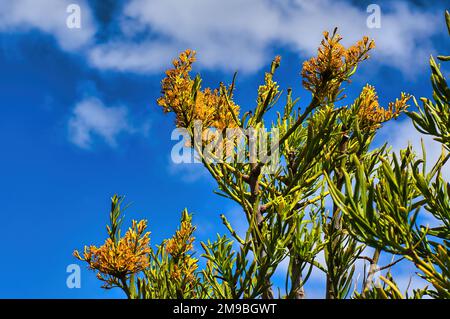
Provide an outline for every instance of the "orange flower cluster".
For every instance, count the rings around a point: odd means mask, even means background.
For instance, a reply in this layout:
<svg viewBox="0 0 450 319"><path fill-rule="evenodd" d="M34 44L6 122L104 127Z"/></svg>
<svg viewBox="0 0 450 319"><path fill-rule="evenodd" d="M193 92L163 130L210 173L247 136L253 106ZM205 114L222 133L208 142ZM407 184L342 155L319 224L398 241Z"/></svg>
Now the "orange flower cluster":
<svg viewBox="0 0 450 319"><path fill-rule="evenodd" d="M407 109L408 105L407 103L411 96L402 92L401 97L394 102L390 102L387 109L380 106L378 101L378 97L374 87L367 84L363 89L358 99L357 104L359 105L357 114L359 121L360 129L377 129L382 123L398 117L401 113Z"/></svg>
<svg viewBox="0 0 450 319"><path fill-rule="evenodd" d="M149 236L150 232L144 233L147 226L146 220L142 220L138 223L133 219L131 228L126 232L125 236L121 238L115 243L110 237L105 241L104 245L97 248L96 246L85 246L83 257L81 257L79 252L75 249L73 255L80 260L86 261L89 265L90 269L98 271L97 277L102 280L110 284L114 283L116 279L123 279L128 275L140 272L149 266L150 242ZM105 276L112 276L112 278L106 278Z"/></svg>
<svg viewBox="0 0 450 319"><path fill-rule="evenodd" d="M198 268L197 259L192 258L189 253L193 248L193 243L195 239L193 236L195 229L192 225L189 217L185 214L181 223L180 229L176 231L173 237L166 242L165 246L166 252L172 256L175 264L171 272L171 277L176 280L180 280L184 279L188 282L195 280L195 272Z"/></svg>
<svg viewBox="0 0 450 319"><path fill-rule="evenodd" d="M318 50L318 55L303 63L302 74L304 87L313 93L315 97L321 100L326 97L337 98L340 86L343 81L347 81L358 64L369 57L368 52L375 47L374 41L365 36L353 46L346 48L340 43L342 37L335 31L331 37L328 32L324 32L324 37Z"/></svg>
<svg viewBox="0 0 450 319"><path fill-rule="evenodd" d="M166 76L162 81L162 96L157 100L158 105L162 107L165 112L174 112L176 116L176 126L186 128L190 126L194 120L200 120L204 127L214 127L221 130L230 127L238 127L231 112L238 116L240 108L232 100L231 96L227 97L221 92L226 92L225 87L212 90L208 88L200 91L200 78L195 79L191 79L189 73L192 69L192 65L195 60L195 51L187 50L179 54L179 58L173 61L173 68L166 71Z"/></svg>

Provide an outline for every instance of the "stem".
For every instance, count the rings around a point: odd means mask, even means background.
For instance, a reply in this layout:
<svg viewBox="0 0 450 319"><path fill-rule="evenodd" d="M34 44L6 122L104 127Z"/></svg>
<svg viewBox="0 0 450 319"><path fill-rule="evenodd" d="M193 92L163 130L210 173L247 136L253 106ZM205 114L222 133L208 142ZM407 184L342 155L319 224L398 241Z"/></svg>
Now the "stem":
<svg viewBox="0 0 450 319"><path fill-rule="evenodd" d="M303 285L302 274L300 266L301 266L301 261L296 258L295 258L292 265L292 291L294 291L293 299L304 299L305 297L305 293Z"/></svg>
<svg viewBox="0 0 450 319"><path fill-rule="evenodd" d="M331 259L328 260L327 270L328 269L326 284L326 299L336 299L338 292L334 290L336 288L334 284L337 278L333 278L336 276L330 276L330 269L336 269L335 262L335 256L339 249L339 242L343 235L339 235L338 233L342 230L341 217L339 213L339 209L338 205L334 202L331 224L331 229L332 233L330 237L332 237L334 234L338 234L336 237L331 243L328 254ZM349 138L346 134L345 130L343 130L343 136L339 146L339 150L340 154L344 154L346 152ZM342 173L339 168L335 168L334 170L337 177L336 186L340 191L342 189L344 181L344 177Z"/></svg>
<svg viewBox="0 0 450 319"><path fill-rule="evenodd" d="M369 290L370 286L371 282L372 284L374 274L379 270L377 266L378 261L380 256L380 252L381 252L379 248L377 248L374 253L372 260L371 260L367 278L365 280L363 289L362 296L364 299L367 290Z"/></svg>
<svg viewBox="0 0 450 319"><path fill-rule="evenodd" d="M126 277L125 276L121 276L119 279L121 283L122 286L121 287L122 289L125 293L126 294L128 299L133 299L131 295L131 293L126 281Z"/></svg>
<svg viewBox="0 0 450 319"><path fill-rule="evenodd" d="M259 197L258 199L259 191L259 179L261 172L261 165L257 163L253 163L249 178L249 182L251 193L250 198L250 202L253 208L253 213L256 214L257 227L261 228L261 225L263 221L263 217L259 205ZM264 278L265 283L268 288L264 289L262 296L263 299L273 299L274 297L273 291L271 286L270 279ZM261 249L260 257L257 259L262 260L265 256L264 249ZM253 239L254 241L256 236L255 235Z"/></svg>

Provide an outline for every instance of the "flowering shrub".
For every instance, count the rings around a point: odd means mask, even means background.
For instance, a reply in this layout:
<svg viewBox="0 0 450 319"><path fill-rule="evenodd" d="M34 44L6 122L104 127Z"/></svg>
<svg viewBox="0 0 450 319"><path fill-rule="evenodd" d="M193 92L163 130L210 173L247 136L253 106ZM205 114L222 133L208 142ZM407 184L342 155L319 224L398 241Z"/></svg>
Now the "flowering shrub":
<svg viewBox="0 0 450 319"><path fill-rule="evenodd" d="M277 297L301 299L308 295L304 288L314 267L326 275L325 298L420 298L426 295L437 298L450 298L450 185L440 174L449 157L450 143L450 90L438 64L431 58L433 100L424 98L418 113L407 111L411 96L404 93L385 108L380 106L375 88L367 83L355 100L342 107L337 106L337 101L347 101L342 89L376 45L366 36L348 49L341 44L341 37L335 30L332 34L325 32L316 56L303 63L302 74L304 88L311 93L311 101L302 107L297 107L299 100L294 98L292 89L287 89L284 105L280 107L283 94L275 80L276 71L282 62L280 56L274 59L262 85L258 89L255 109L243 114L233 99L234 79L230 85L220 84L217 89L201 88L201 76L190 77L196 52L188 50L180 54L162 82L162 95L157 102L164 112L175 113L175 127L186 129L193 142L187 145L196 150L194 122L200 121L203 127L214 127L220 135L228 128L276 129L280 133L276 151L280 160L274 171L264 171L265 161L242 162L210 161L199 151L198 156L217 183L219 194L237 203L249 226L243 236L239 236L225 216L220 217L229 234L201 244L206 265L201 270L197 259L193 257L194 227L187 211L182 212L181 225L172 238L165 241L155 250L150 246L145 221L134 222L124 236L120 236L120 198L114 196L107 241L102 247L86 246L83 257L76 251L76 257L87 262L90 268L98 272L99 279L105 281L105 288L121 287L129 298L275 298L272 277L282 261L287 261L285 292ZM434 136L443 146L442 155L430 170L426 170L426 157L420 157L410 146L396 154L385 145L375 148L372 142L382 124L407 114L420 132ZM415 291L412 295L400 291L390 270L399 260L408 260L415 265L420 276L431 284ZM355 263L359 258L368 262L368 271L363 274L362 283L353 287L355 276ZM429 212L441 225L433 228L422 225L419 215ZM378 265L381 254L393 254L399 258L389 265ZM274 107L278 109L276 120L269 122L267 112ZM374 274L387 269L379 284L374 279ZM252 153L250 137L246 137L245 153ZM366 247L373 247L373 256L366 256ZM447 11L446 20L450 30L450 16ZM439 56L445 62L450 57ZM324 260L320 262L319 254L323 254ZM228 140L232 148L238 147Z"/></svg>

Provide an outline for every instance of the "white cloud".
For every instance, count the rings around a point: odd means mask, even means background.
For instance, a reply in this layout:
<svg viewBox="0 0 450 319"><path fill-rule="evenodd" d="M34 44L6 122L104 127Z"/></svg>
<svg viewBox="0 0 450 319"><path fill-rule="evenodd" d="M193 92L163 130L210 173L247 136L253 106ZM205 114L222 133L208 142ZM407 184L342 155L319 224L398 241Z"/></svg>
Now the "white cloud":
<svg viewBox="0 0 450 319"><path fill-rule="evenodd" d="M101 101L95 98L88 98L76 104L68 124L70 141L81 148L88 149L92 145L94 136L100 137L108 144L113 147L116 146L116 140L119 134L124 133L130 133L134 132L128 120L128 109L122 106L110 107L105 106Z"/></svg>
<svg viewBox="0 0 450 319"><path fill-rule="evenodd" d="M151 73L160 70L164 65L167 66L169 62L177 52L182 51L181 47L176 47L172 44L153 42L139 44L133 43L112 42L102 45L94 46L87 54L91 64L100 69L113 69L119 71L129 71L139 73Z"/></svg>
<svg viewBox="0 0 450 319"><path fill-rule="evenodd" d="M370 29L365 25L368 14L364 8L359 8L347 2L339 2L328 0L311 1L295 0L284 2L277 2L266 0L232 0L219 2L207 0L185 1L180 5L180 0L131 0L124 8L121 26L125 34L135 34L136 30L147 30L157 35L157 40L153 37L136 44L132 37L94 48L89 55L92 65L102 68L108 68L124 71L146 72L159 71L167 67L168 62L182 49L189 48L197 50L199 55L199 65L204 68L236 70L247 72L255 71L267 64L275 53L271 48L277 45L283 45L292 49L304 57L314 54L322 36L322 31L339 27L345 44L352 43L366 34L375 38L378 45L373 57L381 63L397 67L409 74L418 68L411 68L408 61L425 64L428 56L432 50L429 38L440 26L433 22L437 20L436 13L424 12L423 8L414 10L411 4L399 3L381 5L381 29Z"/></svg>
<svg viewBox="0 0 450 319"><path fill-rule="evenodd" d="M81 48L90 44L96 31L94 23L89 6L83 1L77 1L81 10L81 28L68 29L66 22L67 18L70 14L66 12L67 8L74 1L66 0L15 0L13 1L4 1L0 2L0 32L24 32L35 29L53 35L62 49L67 50L75 50Z"/></svg>

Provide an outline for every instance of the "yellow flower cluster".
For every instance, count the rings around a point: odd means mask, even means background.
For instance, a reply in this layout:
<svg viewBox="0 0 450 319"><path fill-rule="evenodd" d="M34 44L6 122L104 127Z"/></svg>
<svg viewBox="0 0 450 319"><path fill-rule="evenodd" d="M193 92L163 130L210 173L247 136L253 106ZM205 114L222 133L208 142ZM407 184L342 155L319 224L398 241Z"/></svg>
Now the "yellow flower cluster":
<svg viewBox="0 0 450 319"><path fill-rule="evenodd" d="M340 86L343 81L347 81L357 64L369 57L368 52L375 47L374 41L365 36L355 44L349 48L345 48L340 42L343 38L335 32L330 36L328 32L324 32L324 37L318 50L318 55L303 63L302 74L304 87L311 92L320 100L326 97L332 97L336 98L339 91Z"/></svg>
<svg viewBox="0 0 450 319"><path fill-rule="evenodd" d="M363 89L358 99L358 113L359 125L361 129L377 129L382 123L399 116L401 112L405 111L408 106L407 102L412 97L402 92L401 97L394 102L390 102L387 109L380 106L378 101L378 97L374 87L367 84Z"/></svg>
<svg viewBox="0 0 450 319"><path fill-rule="evenodd" d="M193 247L193 243L195 239L192 235L195 230L190 221L182 221L181 225L179 230L177 230L173 237L166 242L166 251L175 259L179 259L183 255L189 252Z"/></svg>
<svg viewBox="0 0 450 319"><path fill-rule="evenodd" d="M166 71L166 76L162 81L162 95L157 102L166 112L174 112L176 116L176 126L186 128L190 126L196 120L201 120L203 127L214 127L221 130L230 127L238 127L230 110L238 117L240 108L232 101L232 97L226 97L221 93L227 90L213 89L207 88L200 91L200 80L191 79L189 73L195 60L195 51L187 50L179 54L179 58L173 61L173 68ZM221 89L226 89L222 86Z"/></svg>
<svg viewBox="0 0 450 319"><path fill-rule="evenodd" d="M191 104L193 81L190 77L189 74L192 68L192 64L195 60L195 52L187 50L179 55L179 59L174 59L173 64L174 68L166 71L166 77L162 81L162 92L164 96L159 98L157 102L163 108L164 112L175 112L177 116L177 126L186 128L189 114L185 114L186 110L185 109L187 105Z"/></svg>
<svg viewBox="0 0 450 319"><path fill-rule="evenodd" d="M184 264L179 265L175 264L170 274L171 278L178 281L183 281L183 280L188 283L193 283L195 280L195 272L198 268L197 259L191 258L187 258Z"/></svg>
<svg viewBox="0 0 450 319"><path fill-rule="evenodd" d="M265 75L265 81L264 85L259 86L258 90L258 94L257 103L264 103L266 100L269 94L273 97L277 95L279 92L279 86L277 82L273 81L273 73L278 66L279 66L281 61L281 57L280 56L276 56L273 61L272 65L273 65L271 72L266 72Z"/></svg>
<svg viewBox="0 0 450 319"><path fill-rule="evenodd" d="M183 218L181 225L172 238L168 240L165 245L166 252L171 255L175 263L173 268L171 271L171 277L176 280L186 280L187 282L191 282L195 280L195 272L198 268L197 259L191 257L189 253L193 248L193 243L195 239L193 235L195 228L191 223L190 219Z"/></svg>
<svg viewBox="0 0 450 319"><path fill-rule="evenodd" d="M116 243L109 237L103 245L97 248L96 246L85 246L83 257L81 257L79 252L75 249L73 255L80 260L86 261L89 265L90 269L98 271L97 277L112 284L115 278L123 279L128 275L140 272L149 266L150 242L149 236L150 232L144 233L147 226L146 220L141 220L139 223L133 220L131 228L126 232L125 236L119 239ZM105 275L114 277L106 280Z"/></svg>

